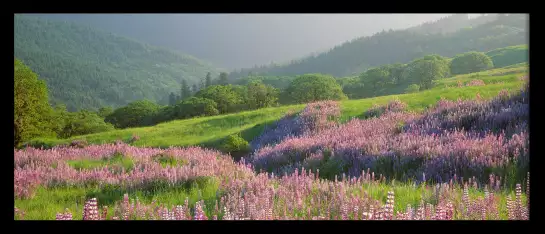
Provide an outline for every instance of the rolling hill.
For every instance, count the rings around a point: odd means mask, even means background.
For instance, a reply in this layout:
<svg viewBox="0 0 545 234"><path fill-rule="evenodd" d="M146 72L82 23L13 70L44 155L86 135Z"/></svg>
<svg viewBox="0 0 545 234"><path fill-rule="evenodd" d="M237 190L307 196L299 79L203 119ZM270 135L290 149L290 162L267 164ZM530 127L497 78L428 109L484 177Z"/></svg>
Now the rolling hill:
<svg viewBox="0 0 545 234"><path fill-rule="evenodd" d="M29 144L48 147L59 144L67 144L74 140L85 140L93 144L111 143L117 140L128 140L134 133L141 138L132 145L138 146L153 147L188 146L197 145L216 148L229 135L238 133L249 142L261 134L266 125L273 123L290 111L299 111L305 108L305 104L300 104L247 111L224 115L178 120L168 122L149 127L131 128L73 137L68 139L36 139ZM355 117L362 117L364 111L376 104L385 104L396 98L408 104L408 110L421 111L434 104L443 97L450 100L463 99L474 99L478 93L482 98L491 98L497 95L503 89L518 91L523 83L519 78L524 75L528 74L528 63L523 63L515 65L476 73L466 74L444 79L438 81L434 88L424 91L415 93L385 96L363 99L341 101L342 114L341 121L346 121ZM475 79L481 80L487 85L483 86L469 86L457 87L459 82L466 84Z"/></svg>
<svg viewBox="0 0 545 234"><path fill-rule="evenodd" d="M235 71L230 74L230 80L246 76L250 73L254 74L276 76L285 76L309 73L323 73L338 76L348 76L358 74L369 68L387 64L400 63L406 63L416 58L429 54L436 54L447 57L451 57L457 54L469 51L478 51L485 52L499 48L523 44L528 44L527 15L512 14L514 15L499 15L494 18L483 16L471 19L467 22L455 24L450 21L449 32L443 32L433 29L433 23L420 26L422 30L415 28L404 30L394 30L379 32L372 36L359 38L335 47L326 52L282 65L276 64ZM458 25L459 29L455 31L452 25ZM435 22L441 24L446 21Z"/></svg>
<svg viewBox="0 0 545 234"><path fill-rule="evenodd" d="M21 60L46 81L49 90L51 103L64 103L70 111L81 109L94 109L104 106L119 107L135 100L148 99L158 101L164 104L168 103L168 93L173 92L179 92L181 80L186 79L190 85L200 83L209 71L215 77L220 72L210 64L191 56L167 49L149 45L130 39L99 30L69 22L49 20L26 15L15 15L14 26L14 39L15 43L14 56Z"/></svg>

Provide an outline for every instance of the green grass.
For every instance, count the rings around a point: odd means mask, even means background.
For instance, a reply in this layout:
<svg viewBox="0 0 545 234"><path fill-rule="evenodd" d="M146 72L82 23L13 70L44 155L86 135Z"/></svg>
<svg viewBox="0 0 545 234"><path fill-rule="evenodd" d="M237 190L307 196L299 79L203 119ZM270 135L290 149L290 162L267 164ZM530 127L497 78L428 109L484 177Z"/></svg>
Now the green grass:
<svg viewBox="0 0 545 234"><path fill-rule="evenodd" d="M201 178L178 186L172 187L166 187L162 186L151 188L128 191L115 186L108 186L100 188L98 186L90 187L59 187L47 188L41 187L37 189L35 196L31 199L15 199L15 206L25 212L24 220L54 220L58 212L63 212L67 207L72 213L74 219L81 219L85 201L93 197L97 198L99 205L100 212L102 212L102 205L108 206L108 216L110 219L113 215L113 208L116 202L122 201L124 193L128 193L131 200L138 198L142 203L149 204L155 200L158 204L162 204L170 208L175 205L183 205L187 197L190 205L194 206L197 201L204 200L206 207L205 213L209 214L214 207L216 200L216 196L218 189L218 182L211 178Z"/></svg>
<svg viewBox="0 0 545 234"><path fill-rule="evenodd" d="M57 212L62 212L67 208L71 211L75 219L81 219L84 201L96 196L101 211L103 205L108 206L108 217L112 218L114 205L123 199L124 193L128 193L131 200L138 198L142 203L149 204L154 200L159 204L163 204L167 207L171 208L176 205L183 205L187 197L190 205L194 206L197 201L204 200L206 205L205 212L207 216L211 214L220 193L217 180L206 177L179 186L171 187L160 186L149 189L143 189L131 191L127 191L114 186L104 187L70 187L38 188L35 197L31 199L15 199L15 206L26 212L24 220L53 220ZM412 183L388 182L390 183L367 183L348 191L357 196L361 196L362 192L374 199L380 200L384 204L387 198L388 191L394 191L395 197L394 211L405 211L408 204L414 209L421 201L435 205L437 203L433 190L430 186L416 185ZM508 195L515 196L514 191L503 190L495 194L499 199L500 219L507 219L506 199ZM468 193L471 199L484 196L484 190L471 188ZM456 197L460 199L463 191L458 187ZM526 197L523 193L521 201L526 202Z"/></svg>
<svg viewBox="0 0 545 234"><path fill-rule="evenodd" d="M416 185L410 182L404 183L394 182L393 183L363 184L360 188L350 191L355 195L360 195L362 191L371 197L371 198L379 200L385 203L387 199L387 195L388 191L393 191L395 196L394 211L404 212L409 204L413 209L418 206L422 202L437 205L437 199L435 195L434 189L430 186ZM502 190L494 193L499 199L498 207L500 215L500 219L507 219L506 199L509 194L513 200L515 197L515 192L511 190ZM484 196L484 190L471 188L468 190L470 199L483 198ZM457 199L461 199L463 191L459 186L456 186L456 192L455 196ZM521 198L524 205L527 200L526 195L522 193Z"/></svg>
<svg viewBox="0 0 545 234"><path fill-rule="evenodd" d="M123 168L127 171L131 171L134 167L134 163L132 159L128 157L118 153L110 157L105 158L97 160L98 159L89 159L71 160L67 160L67 164L72 167L78 170L87 169L99 168L107 166L108 167L114 167Z"/></svg>
<svg viewBox="0 0 545 234"><path fill-rule="evenodd" d="M270 124L284 116L289 110L298 111L304 109L304 104L276 107L216 116L172 121L149 127L133 128L79 136L68 139L36 139L32 142L48 145L66 144L74 140L86 140L92 144L110 143L120 139L130 138L134 134L140 136L140 140L130 144L137 146L154 147L184 146L197 145L219 149L223 139L230 135L240 133L245 140L250 141L261 133L266 125ZM494 69L477 73L461 75L437 81L435 87L429 90L409 94L391 95L355 100L341 101L342 116L340 121L346 121L354 117L361 118L364 111L376 104L385 104L396 98L408 104L408 110L421 111L436 103L442 97L450 100L463 99L474 99L478 93L485 99L494 97L503 89L514 91L519 90L523 82L517 78L528 73L528 67L526 62L518 65L499 69ZM482 79L487 86L456 87L458 81L465 83L473 79Z"/></svg>
<svg viewBox="0 0 545 234"><path fill-rule="evenodd" d="M180 167L184 165L186 165L189 163L185 160L181 159L177 159L173 156L172 155L158 154L160 155L155 155L153 158L153 160L159 163L164 167L170 166L171 167Z"/></svg>

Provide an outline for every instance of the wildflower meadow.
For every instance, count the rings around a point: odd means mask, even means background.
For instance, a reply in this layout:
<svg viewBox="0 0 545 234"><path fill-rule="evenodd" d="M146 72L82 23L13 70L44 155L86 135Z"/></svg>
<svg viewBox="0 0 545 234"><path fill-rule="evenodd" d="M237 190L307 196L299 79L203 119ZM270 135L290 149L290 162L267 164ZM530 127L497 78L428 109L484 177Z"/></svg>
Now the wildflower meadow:
<svg viewBox="0 0 545 234"><path fill-rule="evenodd" d="M481 99L452 101L440 100L436 105L421 113L406 111L406 104L398 100L393 100L385 106L375 106L367 110L361 119L355 118L341 124L338 120L341 112L337 101L310 102L301 113L291 113L268 127L250 143L252 151L236 163L229 155L216 150L197 147L172 147L165 149L132 146L122 142L98 145L75 144L44 149L27 148L14 150L14 195L16 202L15 219L100 220L512 220L529 219L529 179L528 92L527 88L515 93L501 92L492 100ZM85 198L74 206L67 202L65 207L59 207L46 217L42 213L25 209L31 201L45 199L42 191L81 191ZM166 193L177 197L177 203L158 201L156 195Z"/></svg>

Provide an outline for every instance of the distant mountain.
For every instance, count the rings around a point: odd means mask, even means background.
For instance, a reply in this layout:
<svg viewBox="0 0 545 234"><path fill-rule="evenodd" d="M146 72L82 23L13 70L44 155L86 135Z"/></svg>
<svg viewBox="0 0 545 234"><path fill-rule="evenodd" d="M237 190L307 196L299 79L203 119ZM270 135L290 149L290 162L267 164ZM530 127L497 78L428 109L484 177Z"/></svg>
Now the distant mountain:
<svg viewBox="0 0 545 234"><path fill-rule="evenodd" d="M492 14L480 15L474 18L470 18L469 14L457 14L437 19L439 20L426 22L420 25L406 29L409 31L425 34L448 33L452 33L464 28L475 27L495 20L498 18L498 14Z"/></svg>
<svg viewBox="0 0 545 234"><path fill-rule="evenodd" d="M414 59L429 54L437 54L448 57L471 50L486 52L498 48L523 44L528 44L528 15L513 14L511 15L495 15L483 16L470 19L463 15L456 15L416 27L404 30L392 30L379 32L372 36L359 38L335 47L328 51L315 56L311 56L282 65L276 64L239 70L230 73L229 78L234 79L247 76L248 74L274 76L288 76L309 73L323 73L338 76L348 76L358 74L372 67L388 64L409 62ZM442 28L448 30L438 30Z"/></svg>
<svg viewBox="0 0 545 234"><path fill-rule="evenodd" d="M149 99L165 103L170 92L179 92L181 80L185 79L190 84L200 83L209 71L215 78L219 74L218 70L211 65L196 58L188 55L158 47L152 46L130 39L99 30L73 23L42 19L42 18L24 15L16 15L14 27L15 37L15 57L21 60L47 82L51 103L64 103L70 111L85 108L95 109L106 105L117 107L138 99Z"/></svg>
<svg viewBox="0 0 545 234"><path fill-rule="evenodd" d="M438 19L449 14L38 14L41 18L65 20L85 24L154 45L172 48L211 62L218 66L228 69L238 69L263 64L268 64L272 61L283 62L302 57L311 53L326 50L336 45L357 37L370 35L383 29L399 29L411 27L427 21Z"/></svg>

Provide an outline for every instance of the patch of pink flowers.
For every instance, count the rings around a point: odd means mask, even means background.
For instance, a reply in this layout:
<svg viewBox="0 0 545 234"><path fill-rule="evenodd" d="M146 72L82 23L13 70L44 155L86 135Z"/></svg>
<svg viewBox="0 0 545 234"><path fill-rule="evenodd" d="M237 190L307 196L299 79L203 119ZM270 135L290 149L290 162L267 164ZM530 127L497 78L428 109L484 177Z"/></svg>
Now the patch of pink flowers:
<svg viewBox="0 0 545 234"><path fill-rule="evenodd" d="M156 220L313 220L491 220L500 219L499 199L494 192L486 187L484 197L469 197L468 192L469 183L466 182L462 190L459 186L445 183L425 188L433 190L432 197L420 200L419 204L414 207L410 205L396 208L396 195L393 190L387 191L387 196L382 200L373 199L364 188L366 184L378 184L378 181L373 181L368 173L364 176L356 178L342 178L336 181L320 180L317 175L309 171L302 171L292 174L279 177L272 175L260 174L253 178L237 179L224 188L224 195L218 198L213 209L205 212L204 200L200 200L191 206L186 198L185 204L168 207L154 202L150 204L142 204L137 199L130 202L127 194L116 206L114 215L110 218L105 215L97 215L96 198L90 199L86 204L84 215L85 220L102 220L106 219L121 220L147 219ZM508 198L507 205L509 219L528 220L528 207L522 202L521 185L517 183L517 191L515 199ZM67 211L56 215L58 220L67 220L69 215Z"/></svg>
<svg viewBox="0 0 545 234"><path fill-rule="evenodd" d="M41 150L29 148L15 151L14 187L15 191L15 197L26 198L31 197L34 189L39 185L47 187L60 185L77 186L89 184L105 184L122 185L128 188L137 188L145 186L151 183L161 182L171 186L201 177L211 176L218 177L226 177L236 175L240 177L253 175L252 169L246 166L240 166L232 161L230 157L214 150L208 150L195 147L182 148L176 147L167 149L139 148L123 144L108 144L104 145L94 145L83 148L72 148L56 147L46 150ZM134 170L126 171L122 166L121 170L114 170L110 167L104 167L78 170L68 165L65 160L105 160L117 153L134 160ZM154 156L159 154L170 155L179 160L183 160L189 163L180 167L163 166L158 162L153 160Z"/></svg>
<svg viewBox="0 0 545 234"><path fill-rule="evenodd" d="M414 179L423 180L422 174L425 173L429 179L439 182L449 181L455 175L471 174L482 181L488 178L485 170L515 164L523 168L529 163L528 112L528 93L524 89L521 93L512 95L503 93L491 101L439 101L435 107L422 114L387 111L379 117L362 120L354 119L345 124L328 128L317 134L288 137L276 145L262 147L250 156L249 160L256 169L277 173L293 172L295 168L305 167L310 169L323 167L329 161L339 166L337 174L344 172L351 176L358 176L363 169L370 168L376 172L386 174L390 171L403 173L399 179ZM386 176L393 177L392 173Z"/></svg>

